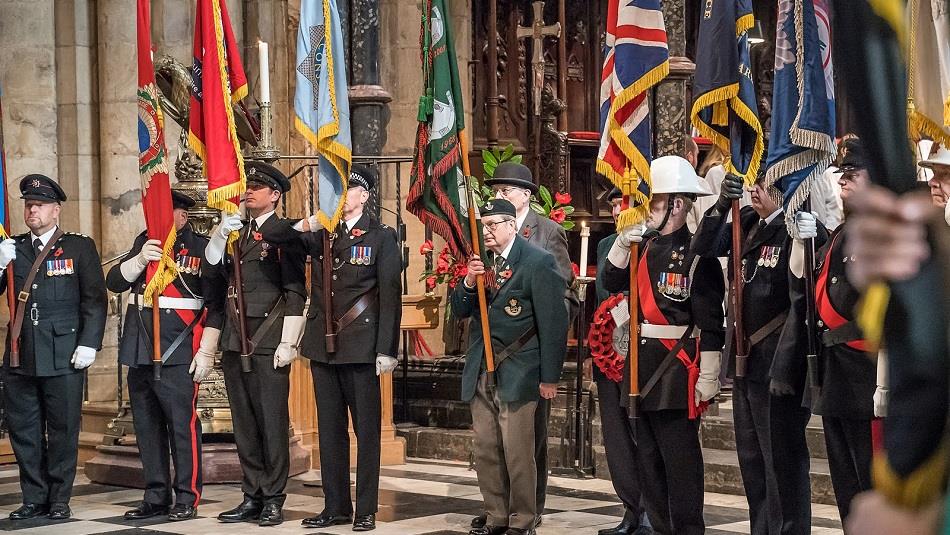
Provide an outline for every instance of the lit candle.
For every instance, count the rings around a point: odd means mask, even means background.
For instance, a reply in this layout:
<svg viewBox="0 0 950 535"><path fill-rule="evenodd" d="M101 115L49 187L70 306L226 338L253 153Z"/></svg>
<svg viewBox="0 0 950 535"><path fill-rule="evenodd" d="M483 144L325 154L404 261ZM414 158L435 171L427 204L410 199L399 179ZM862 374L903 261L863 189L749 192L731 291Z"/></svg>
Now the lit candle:
<svg viewBox="0 0 950 535"><path fill-rule="evenodd" d="M262 41L258 41L259 55L260 87L260 99L262 104L270 102L269 71L268 44Z"/></svg>
<svg viewBox="0 0 950 535"><path fill-rule="evenodd" d="M579 271L581 277L587 277L588 255L588 249L590 233L590 228L587 226L585 221L582 221L580 234L581 238L580 267Z"/></svg>

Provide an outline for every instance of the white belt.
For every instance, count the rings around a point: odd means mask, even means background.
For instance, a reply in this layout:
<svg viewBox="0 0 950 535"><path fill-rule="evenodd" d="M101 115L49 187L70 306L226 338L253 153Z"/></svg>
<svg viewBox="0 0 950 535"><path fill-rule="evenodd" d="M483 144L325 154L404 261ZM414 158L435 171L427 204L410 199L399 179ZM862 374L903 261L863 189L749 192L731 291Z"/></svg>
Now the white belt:
<svg viewBox="0 0 950 535"><path fill-rule="evenodd" d="M639 329L640 338L669 339L678 339L683 337L687 330L688 326L674 325L640 324ZM699 329L695 327L688 338L698 338L700 333Z"/></svg>
<svg viewBox="0 0 950 535"><path fill-rule="evenodd" d="M204 305L203 299L195 298L182 298L163 296L159 296L159 309L174 309L197 310L201 310ZM131 294L133 304L137 305L144 302L142 294Z"/></svg>

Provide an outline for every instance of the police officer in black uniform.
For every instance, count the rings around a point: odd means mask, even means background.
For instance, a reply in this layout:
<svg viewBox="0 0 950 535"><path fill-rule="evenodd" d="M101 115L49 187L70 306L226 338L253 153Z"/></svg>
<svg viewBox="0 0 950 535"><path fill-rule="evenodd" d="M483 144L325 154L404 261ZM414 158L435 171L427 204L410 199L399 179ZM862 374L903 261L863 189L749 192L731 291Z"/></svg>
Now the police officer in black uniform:
<svg viewBox="0 0 950 535"><path fill-rule="evenodd" d="M401 260L395 231L363 211L376 182L375 173L366 166L354 164L348 179L348 187L340 224L328 235L314 215L291 226L286 220L282 228L272 227L265 237L297 248L312 257L311 296L306 328L300 347L301 354L310 360L317 407L321 470L325 507L318 515L301 521L304 527L319 528L352 523L354 531L375 530L375 514L378 508L381 412L379 375L395 369L401 312ZM352 417L357 443L356 502L355 516L350 496L348 412ZM331 303L335 349L328 348L326 308L328 296ZM329 278L330 297L323 282Z"/></svg>
<svg viewBox="0 0 950 535"><path fill-rule="evenodd" d="M698 432L701 409L719 390L720 352L723 345L723 311L724 283L719 262L710 258L700 258L690 250L691 233L685 223L693 200L700 195L708 195L689 163L679 156L664 156L651 162L653 193L646 225L628 225L621 229L609 252L602 272L606 290L613 292L629 290L630 245L640 243L637 276L639 336L638 367L641 402L640 417L637 421L637 449L644 503L653 529L658 532L690 535L703 533L703 461Z"/></svg>
<svg viewBox="0 0 950 535"><path fill-rule="evenodd" d="M794 250L800 263L803 247L796 247L787 227L778 191L769 193L763 182L764 174L750 191L751 205L741 208L740 219L744 240L741 252L742 273L743 327L749 349L737 372L735 339L727 340L728 376L734 379L733 408L739 464L750 510L751 534L808 534L811 530L809 456L805 431L811 412L800 404L804 374L796 378L797 396L786 391L776 396L770 396L771 367L791 305L789 298L789 262ZM718 202L706 212L693 239L693 251L705 257L715 258L730 256L732 247L731 226L727 220L733 200L743 196L743 178L729 174L724 178ZM730 322L729 330L731 337L736 334ZM734 321L734 312L730 309L730 321ZM734 272L730 269L728 273L731 281Z"/></svg>
<svg viewBox="0 0 950 535"><path fill-rule="evenodd" d="M804 400L815 414L821 414L830 473L840 516L843 522L849 514L851 500L859 493L871 489L872 433L874 414L874 399L877 389L877 352L871 352L862 332L855 320L855 309L861 294L849 280L847 266L856 260L847 253L847 217L815 254L815 301L818 332L818 364L819 387L816 391L806 386ZM795 326L805 324L803 271L792 267L792 312L780 342L783 346L773 365L773 379L794 386L796 378L806 366L806 338ZM840 180L842 201L870 184L862 142L857 138L844 141ZM795 219L808 219L812 214L799 212Z"/></svg>
<svg viewBox="0 0 950 535"><path fill-rule="evenodd" d="M106 280L109 291L120 293L131 290L119 350L119 363L129 367L127 380L135 430L145 483L145 496L140 505L125 513L125 519L138 520L166 514L171 522L195 517L202 488L201 455L201 425L195 410L199 384L211 368L196 369L193 377L189 370L200 341L204 314L203 296L208 277L202 277L200 268L208 238L195 232L188 221L188 211L196 202L184 193L172 191L176 236L171 257L177 268L177 274L160 298L161 349L163 360L160 380L153 379L152 305L145 306L143 298L148 264L162 259L162 241L149 239L144 231L136 237L130 250L107 274ZM169 469L169 457L174 464L175 480L172 485Z"/></svg>
<svg viewBox="0 0 950 535"><path fill-rule="evenodd" d="M243 224L237 214L226 216L214 231L205 250L206 266L212 279L206 294L207 321L196 357L197 367L212 367L214 352L220 347L223 352L221 360L234 427L235 439L242 468L244 500L238 507L217 515L221 522L242 522L256 519L262 527L283 523L282 509L289 469L289 419L288 408L290 364L296 356L296 347L303 325L303 309L306 297L304 258L292 251L277 246L263 237L270 229L280 225L281 218L274 213L280 197L290 191L290 180L276 168L263 162L246 162L247 190L244 202L251 220L238 239L243 287L238 288L234 275L233 255L227 253L227 239L231 232L241 229ZM244 317L251 355L243 356L236 291L243 292Z"/></svg>
<svg viewBox="0 0 950 535"><path fill-rule="evenodd" d="M597 385L598 405L601 415L601 428L607 461L613 487L625 508L623 520L616 527L598 530L598 535L643 535L651 533L641 502L641 483L636 463L636 446L631 422L624 408L627 401L627 392L622 392L622 384L611 379L595 364L592 368L592 374ZM607 262L607 255L617 236L614 232L597 243L597 265L598 275L595 281L597 307L611 295L604 286L604 278L600 275ZM620 214L623 193L616 186L606 195L614 220ZM616 329L626 329L626 326L617 326Z"/></svg>
<svg viewBox="0 0 950 535"><path fill-rule="evenodd" d="M94 241L87 236L63 232L58 225L61 203L67 199L59 184L46 176L34 174L23 178L20 183L21 198L25 201L24 220L30 232L3 241L0 247L0 291L14 291L18 297L13 333L8 333L4 361L4 399L11 442L19 466L23 505L10 514L10 519L19 520L48 515L50 519L63 520L72 516L68 504L76 471L84 376L82 371L93 363L101 347L106 317L107 295L98 252ZM19 367L11 366L11 338L18 342ZM7 288L6 269L14 269L14 288Z"/></svg>

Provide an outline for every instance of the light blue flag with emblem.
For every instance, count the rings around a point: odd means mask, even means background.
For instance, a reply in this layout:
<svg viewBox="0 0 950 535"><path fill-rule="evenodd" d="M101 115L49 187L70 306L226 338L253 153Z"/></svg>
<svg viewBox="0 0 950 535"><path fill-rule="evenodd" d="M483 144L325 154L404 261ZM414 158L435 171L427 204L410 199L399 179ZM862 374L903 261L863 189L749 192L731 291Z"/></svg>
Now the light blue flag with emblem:
<svg viewBox="0 0 950 535"><path fill-rule="evenodd" d="M348 100L348 89L341 22L335 0L302 0L301 15L297 41L295 112L295 127L317 151L319 157L317 218L325 228L332 229L338 224L343 208L352 159L352 149Z"/></svg>

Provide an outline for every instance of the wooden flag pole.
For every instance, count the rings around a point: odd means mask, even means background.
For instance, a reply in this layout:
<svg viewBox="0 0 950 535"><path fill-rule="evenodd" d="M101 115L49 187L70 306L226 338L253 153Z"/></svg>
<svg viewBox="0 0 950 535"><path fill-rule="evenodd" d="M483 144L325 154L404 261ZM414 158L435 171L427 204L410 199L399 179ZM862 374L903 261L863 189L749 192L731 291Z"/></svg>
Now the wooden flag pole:
<svg viewBox="0 0 950 535"><path fill-rule="evenodd" d="M638 318L638 267L639 247L638 243L632 243L630 247L629 278L629 317L628 326L629 330L628 345L629 349L628 364L630 376L628 415L630 419L637 419L640 415L639 357L638 352L639 347Z"/></svg>
<svg viewBox="0 0 950 535"><path fill-rule="evenodd" d="M13 331L13 324L16 313L16 304L14 270L9 265L5 272L6 280L6 294L9 311L8 333ZM0 175L3 181L2 187L2 191L5 195L7 191L7 176L5 162L5 158L3 153L4 143L2 121L2 102L0 102ZM11 340L11 345L10 360L9 364L11 368L18 368L20 365L19 352L19 338ZM2 216L3 217L4 239L8 238L10 225L9 205L4 198L4 210Z"/></svg>
<svg viewBox="0 0 950 535"><path fill-rule="evenodd" d="M152 324L153 328L152 343L153 359L152 357L153 369L153 379L157 381L161 380L162 357L161 352L160 311L160 296L161 292L157 287L152 296ZM160 265L161 260L157 261Z"/></svg>
<svg viewBox="0 0 950 535"><path fill-rule="evenodd" d="M732 270L733 274L732 289L732 306L734 326L734 345L736 354L735 369L735 378L742 378L746 376L749 347L745 335L743 319L743 287L744 283L742 273L741 259L743 242L740 218L740 206L739 199L733 199L732 204Z"/></svg>
<svg viewBox="0 0 950 535"><path fill-rule="evenodd" d="M488 314L488 307L484 279L484 274L476 276L476 288L479 305L481 329L483 339L488 383L489 387L495 387L495 366ZM473 194L472 179L468 154L468 145L466 133L463 129L459 134L460 149L463 174L466 178L466 190L468 210L468 216L473 254L480 256L480 239L478 227L475 215L475 206Z"/></svg>

